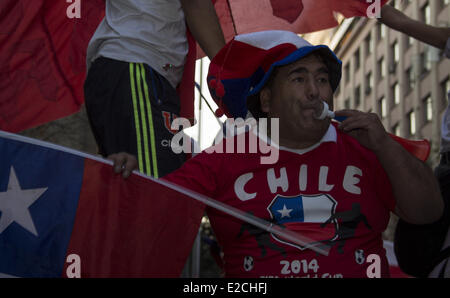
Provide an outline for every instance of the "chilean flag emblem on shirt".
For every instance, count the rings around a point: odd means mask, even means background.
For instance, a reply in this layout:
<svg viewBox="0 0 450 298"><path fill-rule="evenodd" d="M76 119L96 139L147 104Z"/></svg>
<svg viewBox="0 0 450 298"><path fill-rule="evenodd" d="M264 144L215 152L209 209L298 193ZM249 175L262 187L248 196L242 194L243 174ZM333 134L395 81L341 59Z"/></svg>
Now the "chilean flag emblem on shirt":
<svg viewBox="0 0 450 298"><path fill-rule="evenodd" d="M325 242L333 240L337 237L337 222L335 219L331 220L332 215L335 213L337 202L329 195L323 193L318 195L301 195L290 197L277 195L267 208L271 216L274 223L281 225L291 230L300 232L306 237L312 240L312 244L319 242ZM302 250L306 248L282 239L272 233L272 237L278 241L298 248Z"/></svg>

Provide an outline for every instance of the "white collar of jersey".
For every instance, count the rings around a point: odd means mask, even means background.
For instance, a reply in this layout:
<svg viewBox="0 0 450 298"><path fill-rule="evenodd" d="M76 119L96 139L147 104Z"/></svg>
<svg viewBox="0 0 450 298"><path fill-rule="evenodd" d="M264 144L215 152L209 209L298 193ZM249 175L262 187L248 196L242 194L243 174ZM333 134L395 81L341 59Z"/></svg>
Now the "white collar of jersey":
<svg viewBox="0 0 450 298"><path fill-rule="evenodd" d="M294 153L300 154L304 154L313 150L323 143L328 142L332 142L337 143L337 135L336 128L330 123L329 127L327 131L319 142L307 148L301 149L293 149L281 146L276 143L265 134L267 131L267 123L264 121L259 121L258 124L259 128L259 132L258 137L266 143L270 142L271 146L276 148ZM256 133L256 126L253 131Z"/></svg>

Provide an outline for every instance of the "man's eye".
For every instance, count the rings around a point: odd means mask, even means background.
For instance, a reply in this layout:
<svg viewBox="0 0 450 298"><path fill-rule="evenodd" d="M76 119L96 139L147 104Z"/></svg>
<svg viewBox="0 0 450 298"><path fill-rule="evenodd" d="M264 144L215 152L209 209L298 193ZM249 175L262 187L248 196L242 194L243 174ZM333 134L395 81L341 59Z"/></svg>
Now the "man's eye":
<svg viewBox="0 0 450 298"><path fill-rule="evenodd" d="M292 80L295 82L304 82L304 78L301 77L297 77Z"/></svg>
<svg viewBox="0 0 450 298"><path fill-rule="evenodd" d="M319 78L318 81L320 83L328 83L328 79L326 78Z"/></svg>

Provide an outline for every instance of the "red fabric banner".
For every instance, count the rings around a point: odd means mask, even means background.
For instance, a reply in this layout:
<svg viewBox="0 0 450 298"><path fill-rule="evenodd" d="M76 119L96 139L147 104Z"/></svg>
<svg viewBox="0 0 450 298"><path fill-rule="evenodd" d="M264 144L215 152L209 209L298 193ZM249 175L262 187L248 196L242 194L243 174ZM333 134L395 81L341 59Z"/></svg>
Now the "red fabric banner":
<svg viewBox="0 0 450 298"><path fill-rule="evenodd" d="M69 18L67 12L72 4L65 1L43 0L1 0L0 5L0 130L16 132L42 124L77 112L84 101L83 84L86 73L86 51L89 40L103 17L105 4L103 0L81 1L81 18ZM290 30L299 33L315 31L336 26L335 12L340 12L346 17L363 16L371 4L363 0L263 0L213 0L227 41L237 34L272 29ZM194 57L204 57L202 50L195 54L195 47L191 47L185 74L178 90L182 103L182 117L193 118L194 78Z"/></svg>
<svg viewBox="0 0 450 298"><path fill-rule="evenodd" d="M367 16L367 10L371 5L375 5L375 1L368 2L365 0L262 0L255 1L247 0L215 0L215 7L223 29L227 41L231 39L234 35L265 30L287 30L299 33L307 33L321 30L337 26L336 14L339 13L347 18L357 16ZM388 0L380 0L380 7L385 4Z"/></svg>
<svg viewBox="0 0 450 298"><path fill-rule="evenodd" d="M84 100L82 88L86 71L86 64L85 60L87 44L104 14L104 1L98 0L82 1L81 10L81 18L68 18L67 9L70 4L65 1L31 0L1 0L0 5L0 129L15 132L66 116L78 111Z"/></svg>

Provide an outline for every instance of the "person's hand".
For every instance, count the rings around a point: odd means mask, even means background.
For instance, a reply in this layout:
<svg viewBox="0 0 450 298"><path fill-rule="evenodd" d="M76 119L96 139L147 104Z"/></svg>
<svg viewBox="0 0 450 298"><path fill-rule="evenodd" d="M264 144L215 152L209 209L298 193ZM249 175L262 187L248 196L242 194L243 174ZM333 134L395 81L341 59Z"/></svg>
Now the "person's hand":
<svg viewBox="0 0 450 298"><path fill-rule="evenodd" d="M346 110L335 111L336 118L337 116L348 117L339 124L338 128L356 139L359 143L372 151L376 154L383 148L385 147L387 143L391 141L391 139L386 131L377 114L373 113L367 113L355 110Z"/></svg>
<svg viewBox="0 0 450 298"><path fill-rule="evenodd" d="M132 171L138 168L138 163L136 157L128 153L122 152L119 153L112 154L107 157L107 159L113 160L113 168L114 172L118 174L121 173L123 178L127 178L131 175Z"/></svg>

